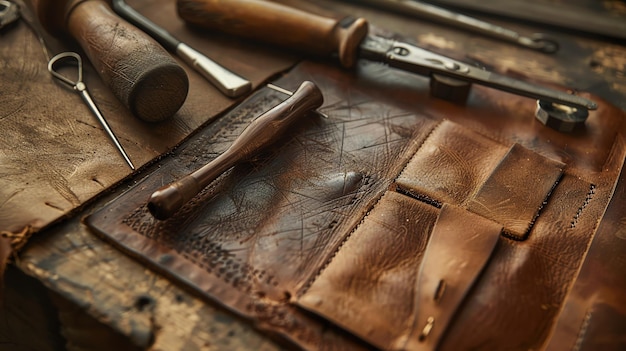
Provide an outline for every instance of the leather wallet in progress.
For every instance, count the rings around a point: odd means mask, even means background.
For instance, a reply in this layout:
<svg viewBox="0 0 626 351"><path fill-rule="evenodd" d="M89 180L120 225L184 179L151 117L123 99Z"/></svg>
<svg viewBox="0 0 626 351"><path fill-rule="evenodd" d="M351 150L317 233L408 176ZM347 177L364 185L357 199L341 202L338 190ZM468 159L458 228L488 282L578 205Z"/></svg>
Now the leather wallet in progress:
<svg viewBox="0 0 626 351"><path fill-rule="evenodd" d="M218 302L285 342L307 349L352 349L427 350L560 348L571 341L591 348L601 335L614 336L625 330L593 328L593 321L607 318L622 326L626 320L617 292L624 286L610 286L614 267L605 275L591 273L617 258L623 245L625 186L622 172L626 153L624 113L606 103L590 115L584 129L567 135L548 128L535 120L533 101L477 86L466 107L428 98L412 87L414 77L389 72L382 66L361 63L359 78L326 65L304 62L278 81L281 86L295 88L304 80L313 80L324 93L325 103L320 109L329 119L308 114L291 134L253 160L238 165L222 175L171 218L160 222L151 216L145 204L153 190L200 167L224 151L250 120L285 97L263 88L231 112L190 139L133 188L87 219L88 226L115 245L212 301ZM407 81L383 92L371 82L390 73L395 81ZM592 297L584 295L587 284L601 284L604 288ZM584 335L567 331L591 322Z"/></svg>

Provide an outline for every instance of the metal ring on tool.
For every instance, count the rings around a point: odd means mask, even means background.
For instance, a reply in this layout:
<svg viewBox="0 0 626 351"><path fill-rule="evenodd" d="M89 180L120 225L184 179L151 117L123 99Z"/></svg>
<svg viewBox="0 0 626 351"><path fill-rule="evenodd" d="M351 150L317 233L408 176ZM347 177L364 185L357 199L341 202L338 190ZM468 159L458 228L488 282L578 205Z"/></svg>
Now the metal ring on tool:
<svg viewBox="0 0 626 351"><path fill-rule="evenodd" d="M64 52L54 56L48 63L48 69L51 74L56 78L73 88L76 89L77 85L82 82L82 61L81 56L74 52ZM54 69L55 64L60 63L63 59L67 59L71 58L75 59L78 66L78 74L77 81L75 82L63 75L58 72Z"/></svg>
<svg viewBox="0 0 626 351"><path fill-rule="evenodd" d="M136 169L122 146L88 92L86 86L82 80L82 60L79 54L72 52L64 52L54 56L48 63L48 70L53 76L55 78L68 85L80 94L81 97L91 111L95 116L128 165L132 170ZM77 76L77 81L73 81L55 70L55 65L59 63L63 60L70 61L75 60L78 67Z"/></svg>

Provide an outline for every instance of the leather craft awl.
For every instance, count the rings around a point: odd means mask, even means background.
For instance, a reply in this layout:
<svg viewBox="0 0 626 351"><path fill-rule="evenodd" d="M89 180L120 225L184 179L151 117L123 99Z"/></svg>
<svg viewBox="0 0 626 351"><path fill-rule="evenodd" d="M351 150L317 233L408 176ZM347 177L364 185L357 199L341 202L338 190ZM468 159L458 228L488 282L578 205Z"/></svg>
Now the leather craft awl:
<svg viewBox="0 0 626 351"><path fill-rule="evenodd" d="M178 13L186 22L201 27L213 29L240 36L255 39L317 55L326 56L337 55L342 66L349 68L360 58L381 62L395 68L426 76L446 77L465 82L478 84L553 104L564 105L584 112L597 109L596 103L582 97L515 79L474 67L467 64L403 42L368 34L368 24L364 18L346 18L340 21L320 16L274 2L258 0L254 1L232 0L227 1L209 0L177 0Z"/></svg>
<svg viewBox="0 0 626 351"><path fill-rule="evenodd" d="M322 93L314 83L305 80L300 86L288 99L264 113L249 124L226 151L215 159L194 172L178 180L159 189L152 194L148 203L148 208L154 217L162 220L168 218L224 172L238 163L248 159L273 143L304 115L315 110L322 105L323 101Z"/></svg>

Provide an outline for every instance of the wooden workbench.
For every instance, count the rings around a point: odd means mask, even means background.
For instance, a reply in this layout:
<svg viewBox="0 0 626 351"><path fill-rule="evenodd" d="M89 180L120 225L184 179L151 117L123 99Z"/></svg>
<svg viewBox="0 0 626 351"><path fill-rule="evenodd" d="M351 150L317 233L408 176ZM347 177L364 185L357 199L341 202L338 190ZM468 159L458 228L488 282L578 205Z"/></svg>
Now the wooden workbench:
<svg viewBox="0 0 626 351"><path fill-rule="evenodd" d="M83 219L117 198L159 167L158 158L200 128L206 128L213 119L218 119L242 100L221 100L211 113L215 116L178 129L177 140L156 150L152 149L142 155L142 168L132 174L117 169L120 180L107 179L106 191L94 192L67 214L51 221L33 235L15 257L5 276L5 302L0 321L0 350L108 350L112 349L191 350L275 350L287 347L213 301L208 300L168 277L157 272L98 237L84 224ZM555 27L541 28L509 20L485 16L481 18L528 33L545 30L560 41L561 49L556 55L546 55L424 21L350 4L328 1L319 1L327 9L366 18L383 32L392 32L423 47L505 74L591 93L602 98L621 109L626 111L626 46L617 41L569 32ZM271 68L263 72L289 72L291 65L302 58L275 48L262 48ZM11 50L35 50L36 41L24 23L2 35L13 39ZM221 43L233 41L238 48L252 53L260 49L258 45L222 36L211 39ZM206 91L214 88L201 81L193 71L186 70L192 81ZM152 6L155 1L128 1L138 8ZM257 89L271 74L259 75L254 78ZM191 95L195 102L202 100L202 90ZM186 109L181 114L192 114L200 111ZM8 64L6 58L0 58L0 66ZM175 27L181 31L191 30L183 27ZM170 15L174 16L173 9L169 8Z"/></svg>

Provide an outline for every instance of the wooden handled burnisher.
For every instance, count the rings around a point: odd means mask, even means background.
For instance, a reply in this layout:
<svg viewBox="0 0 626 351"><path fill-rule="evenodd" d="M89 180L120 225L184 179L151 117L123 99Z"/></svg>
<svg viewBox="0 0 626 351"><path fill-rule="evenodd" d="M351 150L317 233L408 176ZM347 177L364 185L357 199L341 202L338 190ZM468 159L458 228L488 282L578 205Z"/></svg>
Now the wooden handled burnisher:
<svg viewBox="0 0 626 351"><path fill-rule="evenodd" d="M256 154L270 145L274 142L305 114L314 110L322 105L323 101L322 93L316 85L309 81L304 81L292 96L252 121L225 152L210 162L194 172L178 180L159 189L152 194L148 203L148 208L154 217L161 220L166 219L171 216L226 170Z"/></svg>
<svg viewBox="0 0 626 351"><path fill-rule="evenodd" d="M147 121L154 122L166 119L174 115L182 105L187 97L189 82L185 71L155 40L116 15L104 0L34 0L34 7L44 28L53 35L65 33L71 35L80 45L104 82L121 102L136 116Z"/></svg>

